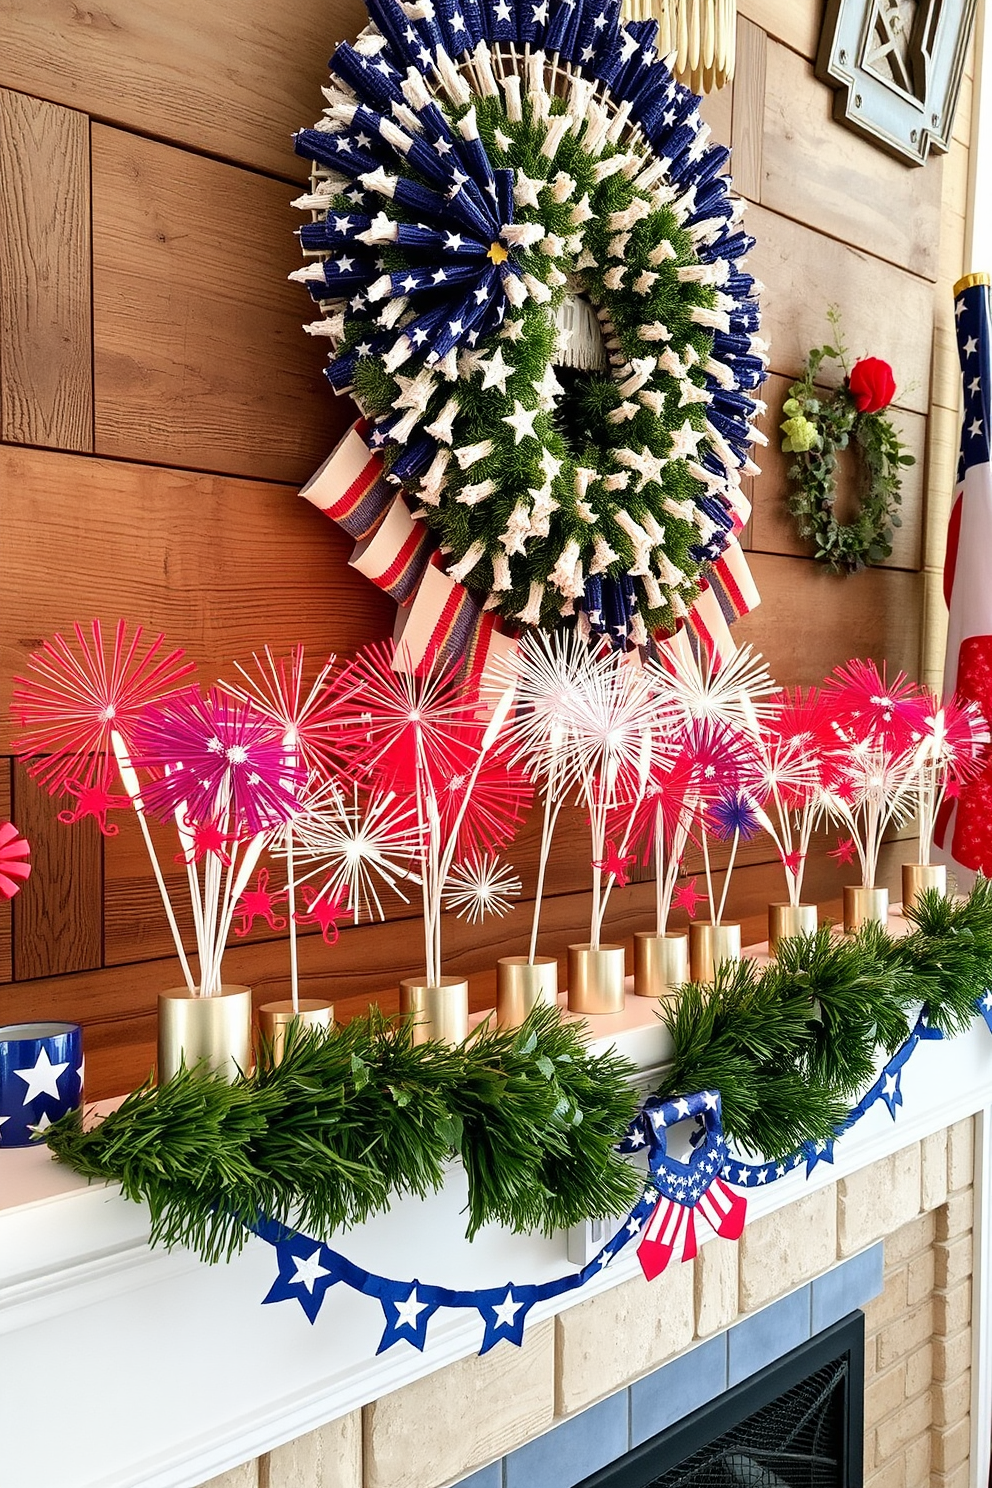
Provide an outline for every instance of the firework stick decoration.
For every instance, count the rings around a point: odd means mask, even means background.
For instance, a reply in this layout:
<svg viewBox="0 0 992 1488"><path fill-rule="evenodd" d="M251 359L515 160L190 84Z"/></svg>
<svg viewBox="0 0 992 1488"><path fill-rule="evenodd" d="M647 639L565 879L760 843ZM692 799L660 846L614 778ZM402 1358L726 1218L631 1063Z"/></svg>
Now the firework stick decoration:
<svg viewBox="0 0 992 1488"><path fill-rule="evenodd" d="M927 690L924 717L924 749L916 783L917 813L919 832L919 860L922 865L930 866L936 825L945 801L950 802L981 773L985 764L989 735L988 724L975 704L952 695L942 699Z"/></svg>
<svg viewBox="0 0 992 1488"><path fill-rule="evenodd" d="M59 632L28 659L32 677L16 677L11 709L24 731L15 742L15 750L26 763L29 774L51 794L68 791L76 797L78 807L64 818L68 823L92 814L102 832L112 836L118 829L107 824L107 812L119 803L109 790L115 771L119 774L129 802L135 811L180 964L190 991L195 984L157 855L144 818L139 785L129 759L134 730L146 709L185 689L195 668L180 649L167 650L162 633L143 645L143 630L137 626L130 638L125 620L117 622L112 643L106 643L100 622L94 618L88 632L78 623L73 626L74 645Z"/></svg>
<svg viewBox="0 0 992 1488"><path fill-rule="evenodd" d="M337 659L332 655L320 669L308 689L305 685L305 650L303 646L295 647L289 658L275 658L269 647L252 656L253 668L235 662L241 682L221 685L231 697L250 704L282 730L283 745L291 762L324 780L333 766L333 719L343 699L328 686ZM295 859L296 819L292 815L286 822L281 835L285 850L288 904L291 1000L294 1013L299 1011L298 931Z"/></svg>

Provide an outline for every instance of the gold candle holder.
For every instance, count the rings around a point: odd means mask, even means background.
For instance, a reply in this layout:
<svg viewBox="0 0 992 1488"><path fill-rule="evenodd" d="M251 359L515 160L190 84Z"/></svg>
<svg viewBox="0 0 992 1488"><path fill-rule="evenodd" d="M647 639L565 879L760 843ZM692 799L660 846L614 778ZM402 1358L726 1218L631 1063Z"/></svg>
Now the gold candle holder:
<svg viewBox="0 0 992 1488"><path fill-rule="evenodd" d="M889 896L887 888L871 888L860 886L845 885L843 892L843 920L845 933L853 934L863 925L872 921L887 926L889 903Z"/></svg>
<svg viewBox="0 0 992 1488"><path fill-rule="evenodd" d="M914 905L917 898L926 890L935 889L946 898L947 890L947 869L945 864L902 864L902 902L904 911Z"/></svg>
<svg viewBox="0 0 992 1488"><path fill-rule="evenodd" d="M301 1029L319 1028L327 1031L334 1026L334 1004L318 999L300 999L296 1010L291 999L271 1001L259 1007L257 1014L257 1026L260 1037L271 1049L273 1064L280 1064L284 1055L290 1028L296 1024Z"/></svg>
<svg viewBox="0 0 992 1488"><path fill-rule="evenodd" d="M774 955L779 941L800 935L814 935L818 927L818 907L813 904L793 904L786 902L777 902L768 904L768 929L769 951Z"/></svg>
<svg viewBox="0 0 992 1488"><path fill-rule="evenodd" d="M453 1045L463 1042L468 1036L468 1005L469 985L467 980L453 976L442 976L436 985L431 985L422 977L404 977L400 983L400 1013L413 1015L413 1042L418 1045L435 1039Z"/></svg>
<svg viewBox="0 0 992 1488"><path fill-rule="evenodd" d="M689 980L689 963L688 936L685 931L658 933L650 932L636 932L634 936L634 991L637 996L663 999Z"/></svg>
<svg viewBox="0 0 992 1488"><path fill-rule="evenodd" d="M224 986L215 996L194 996L185 988L169 990L158 995L158 1083L163 1083L173 1077L182 1066L201 1073L218 1072L231 1083L240 1072L248 1073L251 1065L251 991L243 985Z"/></svg>
<svg viewBox="0 0 992 1488"><path fill-rule="evenodd" d="M569 1011L593 1015L617 1014L625 1010L625 948L621 945L603 943L597 948L585 943L568 946L568 993L567 1004Z"/></svg>
<svg viewBox="0 0 992 1488"><path fill-rule="evenodd" d="M496 1025L501 1028L514 1028L519 1026L536 1005L557 1005L558 983L558 965L556 957L536 957L532 963L524 956L501 957L497 962Z"/></svg>
<svg viewBox="0 0 992 1488"><path fill-rule="evenodd" d="M691 921L689 927L689 955L690 977L693 982L713 982L718 966L725 960L738 961L741 956L741 927L739 923L714 924L707 921Z"/></svg>

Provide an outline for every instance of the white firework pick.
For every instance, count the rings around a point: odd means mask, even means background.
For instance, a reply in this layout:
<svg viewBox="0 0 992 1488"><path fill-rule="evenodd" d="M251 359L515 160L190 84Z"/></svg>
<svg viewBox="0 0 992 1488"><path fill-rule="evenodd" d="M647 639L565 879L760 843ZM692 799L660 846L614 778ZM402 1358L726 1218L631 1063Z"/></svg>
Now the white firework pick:
<svg viewBox="0 0 992 1488"><path fill-rule="evenodd" d="M323 893L332 899L346 891L354 925L363 917L385 919L380 893L383 884L405 903L410 902L400 885L417 877L410 869L422 850L415 808L392 792L375 790L360 793L357 785L347 789L334 779L312 794L294 825L297 849L303 859L316 865L301 881L321 875L327 880Z"/></svg>
<svg viewBox="0 0 992 1488"><path fill-rule="evenodd" d="M924 755L925 745L903 750L892 749L880 738L871 735L866 739L850 741L838 756L842 782L823 793L821 813L844 825L855 843L865 888L875 888L879 855L884 833L890 825L898 825L907 820L916 807L915 786Z"/></svg>
<svg viewBox="0 0 992 1488"><path fill-rule="evenodd" d="M497 855L475 856L452 867L442 899L445 907L470 924L480 923L486 916L504 917L522 892L522 881L510 865L501 863Z"/></svg>
<svg viewBox="0 0 992 1488"><path fill-rule="evenodd" d="M777 689L763 657L747 644L725 658L702 656L697 660L681 632L674 642L665 646L659 660L650 660L647 669L660 694L667 695L670 705L687 720L722 723L754 733L754 718L759 719L769 711L767 699Z"/></svg>

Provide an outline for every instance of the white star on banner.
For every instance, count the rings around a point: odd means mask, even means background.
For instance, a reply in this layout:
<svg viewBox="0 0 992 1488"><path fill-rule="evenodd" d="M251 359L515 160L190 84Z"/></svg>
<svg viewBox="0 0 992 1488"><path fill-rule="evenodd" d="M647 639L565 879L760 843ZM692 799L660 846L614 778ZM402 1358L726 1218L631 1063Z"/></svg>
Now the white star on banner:
<svg viewBox="0 0 992 1488"><path fill-rule="evenodd" d="M33 1068L14 1070L15 1074L26 1082L27 1090L23 1102L24 1106L30 1103L39 1095L45 1094L59 1100L58 1080L69 1066L67 1062L52 1065L46 1049L42 1047Z"/></svg>
<svg viewBox="0 0 992 1488"><path fill-rule="evenodd" d="M496 1320L496 1327L503 1327L512 1328L516 1314L524 1304L514 1301L512 1293L509 1289L504 1300L501 1304L494 1305L493 1310Z"/></svg>
<svg viewBox="0 0 992 1488"><path fill-rule="evenodd" d="M973 437L980 437L983 431L983 425L981 420L976 417L968 426L968 432Z"/></svg>
<svg viewBox="0 0 992 1488"><path fill-rule="evenodd" d="M895 1095L897 1088L898 1080L898 1076L892 1073L888 1073L884 1076L883 1089L883 1097L891 1097Z"/></svg>
<svg viewBox="0 0 992 1488"><path fill-rule="evenodd" d="M740 1183L746 1183L751 1175L751 1170L747 1168L738 1169L737 1181Z"/></svg>
<svg viewBox="0 0 992 1488"><path fill-rule="evenodd" d="M680 1117L684 1119L689 1117L690 1113L690 1109L688 1103L684 1098L680 1098L675 1104L675 1108Z"/></svg>
<svg viewBox="0 0 992 1488"><path fill-rule="evenodd" d="M757 1179L758 1184L761 1185L766 1183L769 1175L769 1168L763 1168L758 1172Z"/></svg>
<svg viewBox="0 0 992 1488"><path fill-rule="evenodd" d="M966 341L963 350L966 357L974 355L977 351L977 340L973 337L969 337Z"/></svg>
<svg viewBox="0 0 992 1488"><path fill-rule="evenodd" d="M645 1139L641 1130L634 1130L628 1139L630 1146L635 1148L644 1144Z"/></svg>
<svg viewBox="0 0 992 1488"><path fill-rule="evenodd" d="M507 0L499 0L494 9L494 15L497 20L507 22L511 21L512 12Z"/></svg>
<svg viewBox="0 0 992 1488"><path fill-rule="evenodd" d="M415 1288L405 1301L395 1303L397 1314L397 1328L407 1326L416 1331L418 1314L429 1305L418 1301Z"/></svg>
<svg viewBox="0 0 992 1488"><path fill-rule="evenodd" d="M295 1274L290 1280L290 1284L302 1284L312 1294L316 1282L319 1278L330 1274L329 1270L321 1266L320 1261L321 1248L318 1246L308 1258L303 1258L294 1255L296 1270Z"/></svg>
<svg viewBox="0 0 992 1488"><path fill-rule="evenodd" d="M717 1108L718 1098L715 1092L707 1091L703 1093L705 1105L707 1110L714 1110Z"/></svg>
<svg viewBox="0 0 992 1488"><path fill-rule="evenodd" d="M626 1227L629 1234L632 1235L639 1233L642 1227L642 1220L634 1215L628 1222Z"/></svg>

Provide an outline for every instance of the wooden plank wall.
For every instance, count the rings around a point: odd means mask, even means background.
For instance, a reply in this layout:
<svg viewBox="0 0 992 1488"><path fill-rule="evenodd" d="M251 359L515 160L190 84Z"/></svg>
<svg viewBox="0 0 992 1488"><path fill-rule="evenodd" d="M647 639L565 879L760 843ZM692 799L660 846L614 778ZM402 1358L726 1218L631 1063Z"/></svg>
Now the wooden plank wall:
<svg viewBox="0 0 992 1488"><path fill-rule="evenodd" d="M321 381L322 351L301 332L308 301L285 277L298 262L290 200L304 176L288 135L317 116L328 53L361 25L360 0L274 6L255 0L105 0L97 12L47 0L4 0L0 33L0 818L9 810L34 843L35 874L12 908L0 906L0 1020L63 1015L86 1023L91 1095L121 1090L148 1073L157 993L179 979L133 822L113 837L58 824L57 810L10 761L11 732L4 713L13 677L42 637L76 619L130 617L189 649L209 682L260 644L344 653L391 630L392 607L345 566L350 544L296 494L350 418ZM811 72L822 7L817 0L742 0L737 82L704 105L716 136L733 144L738 186L748 198L772 357L765 427L774 439L783 394L807 347L826 338L828 304L841 309L851 350L890 358L900 387L897 418L920 462L906 482L905 527L887 565L850 581L831 579L805 556L781 510L786 462L767 451L747 540L764 603L739 629L764 650L781 681L810 683L856 652L917 670L925 603L931 603L956 432L956 383L947 288L960 268L968 142L966 97L951 157L912 171L832 123L830 94ZM335 951L307 936L301 957L307 985L353 1008L415 966L415 941L399 907L387 925L347 931ZM582 930L586 868L578 815L560 835L543 940L557 951ZM496 953L522 947L528 911L522 905L509 920L478 932L453 923L447 933L451 969L470 970L484 999ZM232 948L228 974L269 996L286 990L285 944L269 931ZM732 909L755 922L782 885L769 847L749 844L732 893ZM613 932L625 936L645 920L652 889L642 883L614 896ZM811 892L828 901L840 891L832 865L822 856L810 867ZM528 823L516 854L528 893L534 884L536 828ZM887 849L886 872L913 849L905 838Z"/></svg>

